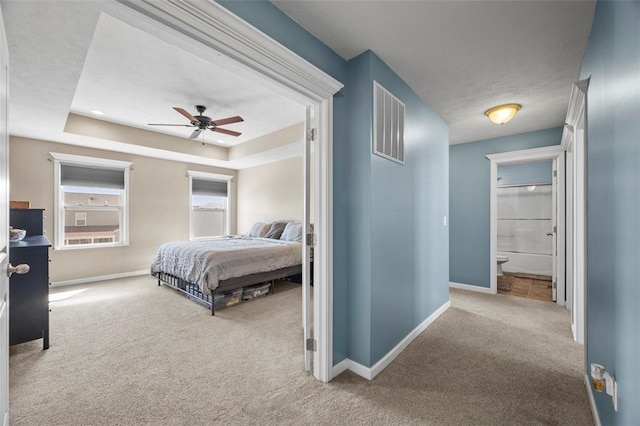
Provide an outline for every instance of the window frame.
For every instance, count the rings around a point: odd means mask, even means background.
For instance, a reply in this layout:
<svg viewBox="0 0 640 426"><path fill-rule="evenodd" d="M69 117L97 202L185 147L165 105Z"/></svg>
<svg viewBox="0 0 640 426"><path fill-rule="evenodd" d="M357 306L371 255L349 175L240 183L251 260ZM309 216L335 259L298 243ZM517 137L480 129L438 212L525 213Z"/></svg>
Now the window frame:
<svg viewBox="0 0 640 426"><path fill-rule="evenodd" d="M132 162L116 160L51 152L50 153L54 160L54 250L76 250L96 248L116 247L129 246L129 172ZM99 167L115 169L122 169L124 176L124 188L122 192L122 196L120 208L120 241L112 243L99 243L66 245L65 242L64 224L65 220L64 191L61 190L61 169L62 165L70 165Z"/></svg>
<svg viewBox="0 0 640 426"><path fill-rule="evenodd" d="M87 226L87 217L86 212L75 212L74 218L75 220L75 225L76 227L81 226ZM84 223L81 225L78 224L79 220L79 217L83 217L84 218L80 220Z"/></svg>
<svg viewBox="0 0 640 426"><path fill-rule="evenodd" d="M193 220L193 179L200 180L204 180L222 182L226 182L227 186L227 199L224 220L225 221L224 230L225 235L230 235L231 223L231 214L232 198L231 185L233 177L232 175L228 175L204 172L189 170L187 172L188 179L189 199L189 240L192 241L216 238L215 236L194 237Z"/></svg>

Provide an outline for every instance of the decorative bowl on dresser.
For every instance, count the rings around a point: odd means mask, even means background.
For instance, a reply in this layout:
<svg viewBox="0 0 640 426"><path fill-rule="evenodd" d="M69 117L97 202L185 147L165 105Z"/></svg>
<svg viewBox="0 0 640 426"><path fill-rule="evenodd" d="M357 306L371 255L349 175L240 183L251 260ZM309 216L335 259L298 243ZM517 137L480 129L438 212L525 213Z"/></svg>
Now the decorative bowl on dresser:
<svg viewBox="0 0 640 426"><path fill-rule="evenodd" d="M9 335L10 345L12 345L43 338L43 349L49 349L49 248L51 244L43 232L43 209L10 209L10 223L12 227L26 230L26 236L22 240L10 243L9 250L10 264L15 265L25 264L30 266L27 274L12 274L9 283Z"/></svg>

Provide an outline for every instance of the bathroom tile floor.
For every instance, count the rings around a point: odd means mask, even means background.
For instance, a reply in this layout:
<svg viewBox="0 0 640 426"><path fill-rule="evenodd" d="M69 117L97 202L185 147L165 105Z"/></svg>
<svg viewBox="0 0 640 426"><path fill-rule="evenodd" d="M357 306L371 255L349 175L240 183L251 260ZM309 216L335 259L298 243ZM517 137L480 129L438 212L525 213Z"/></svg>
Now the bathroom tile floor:
<svg viewBox="0 0 640 426"><path fill-rule="evenodd" d="M540 275L533 275L505 272L503 276L498 276L498 293L503 294L516 296L545 301L552 301L552 292L551 277Z"/></svg>

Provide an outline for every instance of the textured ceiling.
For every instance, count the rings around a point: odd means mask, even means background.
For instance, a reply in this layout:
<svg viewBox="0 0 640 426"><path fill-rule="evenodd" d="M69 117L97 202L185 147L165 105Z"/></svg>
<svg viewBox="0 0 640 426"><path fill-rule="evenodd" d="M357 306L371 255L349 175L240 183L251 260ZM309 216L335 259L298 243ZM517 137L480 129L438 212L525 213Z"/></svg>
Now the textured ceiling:
<svg viewBox="0 0 640 426"><path fill-rule="evenodd" d="M246 121L221 127L241 132L242 136L236 138L208 131L204 133L204 142L231 147L303 121L306 108L274 91L218 54L191 40L134 12L112 0L80 1L58 0L42 1L2 0L2 7L10 53L10 115L9 130L12 135L179 160L231 168L245 167L240 159L230 162L207 158L205 154L183 156L184 152L167 152L139 147L102 137L66 132L65 127L70 113L90 116L97 119L175 136L186 144L199 143L187 139L194 129L185 127L149 127L148 123L188 124L188 120L171 108L180 106L196 116L195 104L208 106L205 114L215 119L239 115ZM290 152L280 152L283 157L300 155L298 147L291 145ZM92 110L104 111L104 116L93 115ZM271 155L264 155L265 161L273 161ZM246 164L257 163L255 158Z"/></svg>
<svg viewBox="0 0 640 426"><path fill-rule="evenodd" d="M236 139L208 132L206 142L215 143L222 139L227 147L302 121L303 113L301 106L271 91L212 51L132 12L113 0L77 1L50 0L46 1L1 0L10 51L10 133L14 135L136 153L131 144L63 131L70 112L87 116L96 109L104 112L103 120L178 136L188 144L189 127L148 128L147 122L183 123L183 118L170 107L182 107L193 113L195 104L205 104L212 118L243 115L245 122L227 126L244 134ZM281 9L347 60L371 48L450 124L451 143L465 142L563 125L571 83L577 79L594 10L593 1L471 1L384 1L273 1ZM513 121L503 126L492 125L482 114L488 107L505 102L521 103L523 108ZM146 154L225 167L223 162L193 155L184 157L178 153L147 150Z"/></svg>
<svg viewBox="0 0 640 426"><path fill-rule="evenodd" d="M566 114L571 84L577 80L593 17L595 1L303 1L271 0L275 5L344 58L348 60L370 49L390 66L425 101L449 123L451 143L460 143L548 128L562 125ZM523 108L512 122L500 126L490 123L483 113L486 109L502 103L520 103Z"/></svg>
<svg viewBox="0 0 640 426"><path fill-rule="evenodd" d="M98 22L75 92L71 107L72 112L89 115L93 109L106 113L100 118L123 124L150 129L146 123L189 124L188 120L174 110L173 106L184 108L193 115L197 115L195 104L207 106L205 114L214 120L239 115L246 121L221 127L243 133L239 138L212 132L203 132L198 140L204 137L207 142L223 141L225 146L235 145L264 135L304 120L304 107L267 89L256 80L247 78L216 63L214 58L202 57L153 36L103 13ZM151 128L151 130L188 138L194 128L164 126Z"/></svg>

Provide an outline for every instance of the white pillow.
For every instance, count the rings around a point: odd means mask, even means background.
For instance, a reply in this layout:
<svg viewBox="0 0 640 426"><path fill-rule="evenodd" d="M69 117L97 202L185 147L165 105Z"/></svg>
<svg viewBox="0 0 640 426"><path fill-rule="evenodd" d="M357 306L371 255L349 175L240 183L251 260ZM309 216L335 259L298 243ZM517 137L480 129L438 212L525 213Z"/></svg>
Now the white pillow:
<svg viewBox="0 0 640 426"><path fill-rule="evenodd" d="M295 222L289 222L286 226L280 237L280 240L289 241L295 241L302 242L303 238L303 224Z"/></svg>

